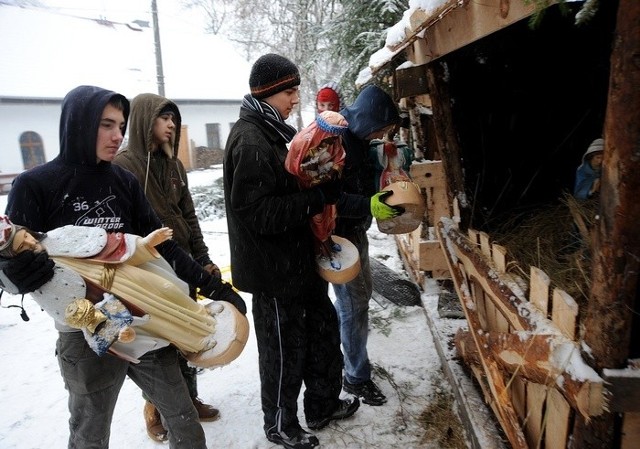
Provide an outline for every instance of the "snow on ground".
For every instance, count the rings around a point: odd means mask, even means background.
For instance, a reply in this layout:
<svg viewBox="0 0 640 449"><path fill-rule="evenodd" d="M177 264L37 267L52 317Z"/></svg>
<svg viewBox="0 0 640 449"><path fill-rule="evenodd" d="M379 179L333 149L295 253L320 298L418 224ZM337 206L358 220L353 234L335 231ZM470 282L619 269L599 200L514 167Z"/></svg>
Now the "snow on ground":
<svg viewBox="0 0 640 449"><path fill-rule="evenodd" d="M402 307L386 301L371 301L369 349L376 381L390 401L382 407L362 406L351 419L335 422L317 433L323 448L436 448L437 444L423 440L424 432L417 419L437 392L450 391L425 316L425 310L418 306ZM0 449L66 448L68 433L67 395L63 385L54 351L57 335L51 319L27 296L23 302L31 321L21 321L19 308L0 309L0 363L3 367L0 385ZM268 449L280 447L267 441L263 434L255 337L252 333L245 349L238 359L226 367L202 372L198 377L200 398L222 410L219 421L203 424L209 447ZM120 394L111 429L111 448L157 449L163 446L147 438L142 415L143 401L140 391L134 383L127 378ZM226 219L213 217L200 222L212 258L223 270L230 263ZM374 225L369 232L371 257L377 257L393 270L402 271L402 266L393 237L380 233ZM221 175L221 167L189 173L190 188L211 186ZM423 304L437 304L437 291L422 293ZM4 294L2 302L3 307L20 304L20 297ZM0 196L0 210L5 211L6 196ZM250 295L242 293L247 305L251 306ZM300 401L300 424L305 425Z"/></svg>

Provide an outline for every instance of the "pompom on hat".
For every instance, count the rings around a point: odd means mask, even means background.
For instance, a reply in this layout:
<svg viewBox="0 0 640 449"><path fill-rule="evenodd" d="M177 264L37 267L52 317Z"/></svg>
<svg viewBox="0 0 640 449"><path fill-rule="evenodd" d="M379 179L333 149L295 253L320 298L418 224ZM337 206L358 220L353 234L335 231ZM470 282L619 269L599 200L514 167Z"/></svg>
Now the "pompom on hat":
<svg viewBox="0 0 640 449"><path fill-rule="evenodd" d="M252 96L257 99L263 99L271 96L283 91L300 85L300 76L298 68L293 62L286 58L277 54L271 53L262 56L256 60L251 70L249 81L250 91Z"/></svg>

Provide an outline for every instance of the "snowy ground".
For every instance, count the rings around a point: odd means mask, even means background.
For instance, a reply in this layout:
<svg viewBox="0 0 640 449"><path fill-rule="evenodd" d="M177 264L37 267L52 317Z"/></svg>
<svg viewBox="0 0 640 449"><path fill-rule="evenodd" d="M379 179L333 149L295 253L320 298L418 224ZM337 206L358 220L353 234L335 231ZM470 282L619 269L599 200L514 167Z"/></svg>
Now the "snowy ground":
<svg viewBox="0 0 640 449"><path fill-rule="evenodd" d="M352 418L334 423L317 434L323 448L437 448L439 444L424 438L425 432L417 419L436 395L450 391L422 307L401 307L382 300L371 302L371 330L369 344L370 357L374 367L375 379L390 401L382 407L362 406ZM0 383L0 449L17 449L65 448L68 435L66 394L54 354L56 335L51 319L29 298L25 297L24 305L30 318L29 322L22 322L18 308L0 309L0 363L2 367ZM266 440L262 431L256 342L253 334L240 358L228 366L216 370L203 372L198 379L200 397L221 410L221 417L217 422L203 423L209 447L266 449L277 447ZM156 449L163 446L147 438L142 415L143 400L137 386L127 379L121 392L112 425L111 448ZM203 220L201 224L213 260L223 269L230 263L225 218L210 218ZM401 272L402 266L392 237L378 232L373 226L370 232L371 256L379 258L389 267ZM189 173L190 186L211 186L221 175L221 168ZM426 309L437 307L437 294L436 290L421 294ZM4 294L1 305L19 304L21 297ZM7 196L0 196L0 210L4 211ZM250 307L250 295L242 294ZM301 424L306 425L300 412Z"/></svg>

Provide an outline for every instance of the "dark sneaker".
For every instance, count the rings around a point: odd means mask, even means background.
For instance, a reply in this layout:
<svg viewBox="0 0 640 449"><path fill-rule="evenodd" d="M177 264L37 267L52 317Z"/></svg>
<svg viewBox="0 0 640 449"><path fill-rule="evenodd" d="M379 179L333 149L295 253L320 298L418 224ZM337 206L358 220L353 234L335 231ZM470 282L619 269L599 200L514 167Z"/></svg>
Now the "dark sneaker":
<svg viewBox="0 0 640 449"><path fill-rule="evenodd" d="M288 432L283 431L277 432L271 432L266 434L267 439L272 442L290 449L310 449L319 445L319 441L317 437L298 426L289 430Z"/></svg>
<svg viewBox="0 0 640 449"><path fill-rule="evenodd" d="M307 419L307 426L312 430L319 430L325 427L333 420L345 419L353 415L357 410L359 408L360 402L357 397L350 397L342 400L341 399L338 407L331 415L315 419Z"/></svg>
<svg viewBox="0 0 640 449"><path fill-rule="evenodd" d="M371 380L362 383L354 384L348 383L345 378L343 381L343 390L360 398L363 403L374 406L380 406L387 402L387 399L375 383Z"/></svg>

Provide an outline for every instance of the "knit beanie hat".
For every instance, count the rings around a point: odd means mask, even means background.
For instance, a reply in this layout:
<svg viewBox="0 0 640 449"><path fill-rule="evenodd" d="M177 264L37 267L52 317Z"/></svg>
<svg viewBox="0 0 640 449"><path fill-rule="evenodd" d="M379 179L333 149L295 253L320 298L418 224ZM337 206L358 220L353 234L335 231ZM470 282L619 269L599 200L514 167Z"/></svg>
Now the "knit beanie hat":
<svg viewBox="0 0 640 449"><path fill-rule="evenodd" d="M271 96L290 88L300 85L300 75L298 69L295 64L288 59L282 56L273 53L269 53L258 58L252 67L249 80L250 91L252 96L257 99L263 99Z"/></svg>
<svg viewBox="0 0 640 449"><path fill-rule="evenodd" d="M329 102L333 104L333 112L339 112L341 104L340 103L340 98L337 92L333 89L329 87L324 87L318 91L316 99L317 103L324 102Z"/></svg>

